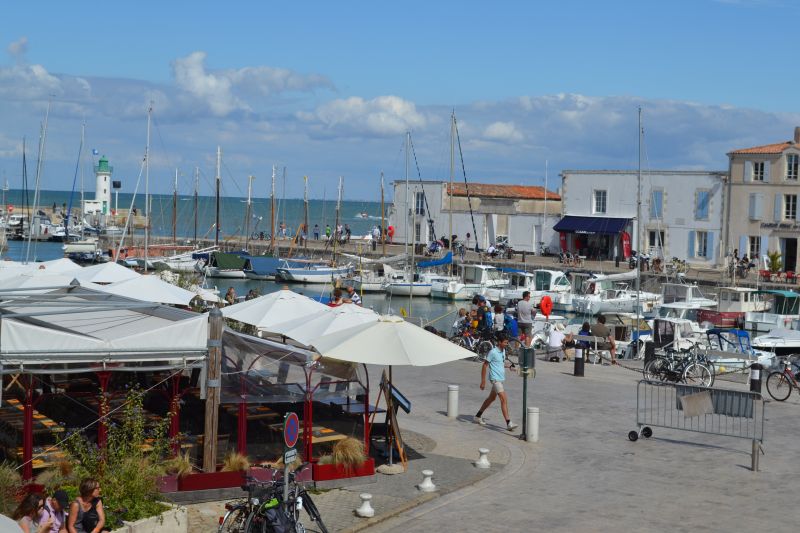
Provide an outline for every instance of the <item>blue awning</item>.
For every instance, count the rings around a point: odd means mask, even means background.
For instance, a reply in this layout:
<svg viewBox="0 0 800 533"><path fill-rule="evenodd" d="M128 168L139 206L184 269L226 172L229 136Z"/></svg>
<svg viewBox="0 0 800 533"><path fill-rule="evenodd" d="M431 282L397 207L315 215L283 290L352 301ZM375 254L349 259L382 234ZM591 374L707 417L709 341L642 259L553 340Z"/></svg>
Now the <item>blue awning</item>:
<svg viewBox="0 0 800 533"><path fill-rule="evenodd" d="M417 268L428 268L432 267L445 265L453 263L453 257L452 252L448 252L445 256L437 260L424 261L417 263Z"/></svg>
<svg viewBox="0 0 800 533"><path fill-rule="evenodd" d="M567 233L594 234L617 234L624 230L630 219L626 218L597 217L581 216L574 216L566 215L552 228L556 231Z"/></svg>

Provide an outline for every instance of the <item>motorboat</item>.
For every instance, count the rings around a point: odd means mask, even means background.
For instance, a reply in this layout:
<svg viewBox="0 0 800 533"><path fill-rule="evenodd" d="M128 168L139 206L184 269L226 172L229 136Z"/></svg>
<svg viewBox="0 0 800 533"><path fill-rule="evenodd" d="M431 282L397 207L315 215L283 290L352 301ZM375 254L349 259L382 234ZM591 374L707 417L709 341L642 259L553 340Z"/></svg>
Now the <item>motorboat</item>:
<svg viewBox="0 0 800 533"><path fill-rule="evenodd" d="M459 278L438 286L436 291L430 293L433 298L445 298L451 300L471 300L475 294L483 294L489 289L504 287L508 285L508 280L498 268L489 265L463 264L459 267Z"/></svg>
<svg viewBox="0 0 800 533"><path fill-rule="evenodd" d="M752 346L749 333L745 330L732 328L714 328L707 331L707 349L705 353L708 360L714 364L716 373L724 373L738 370L743 371L749 368L753 363L758 363L767 368L771 367L775 361L776 354L762 350L756 349Z"/></svg>
<svg viewBox="0 0 800 533"><path fill-rule="evenodd" d="M699 324L698 313L702 310L710 310L716 308L718 302L704 296L697 285L677 283L663 283L661 293L662 302L656 311L657 318L670 318L687 320Z"/></svg>
<svg viewBox="0 0 800 533"><path fill-rule="evenodd" d="M560 313L575 313L574 301L575 297L584 295L584 291L588 289L591 285L584 283L595 275L582 272L571 272L565 274L570 284L570 290L558 292L553 292L549 293L553 306L553 311Z"/></svg>
<svg viewBox="0 0 800 533"><path fill-rule="evenodd" d="M258 280L273 280L278 278L278 268L286 268L303 267L302 263L288 261L277 257L267 256L253 256L249 255L244 257L245 261L243 271L247 279Z"/></svg>
<svg viewBox="0 0 800 533"><path fill-rule="evenodd" d="M698 311L698 322L706 322L718 327L726 328L743 327L745 314L749 312L764 312L769 310L769 301L756 289L744 287L723 287L719 289L716 308L712 309L702 309Z"/></svg>
<svg viewBox="0 0 800 533"><path fill-rule="evenodd" d="M800 332L796 329L774 328L768 334L759 336L752 339L752 345L754 349L772 352L777 356L785 356L800 353Z"/></svg>
<svg viewBox="0 0 800 533"><path fill-rule="evenodd" d="M526 291L531 292L531 301L534 305L538 305L543 297L547 295L552 299L559 293L571 292L571 283L564 272L544 269L537 269L530 272L526 272L513 269L501 269L508 276L508 284L503 287L486 289L485 295L490 301L497 302L503 305L507 305L509 301L522 299L522 294Z"/></svg>
<svg viewBox="0 0 800 533"><path fill-rule="evenodd" d="M280 279L288 282L311 283L331 283L338 279L342 279L348 277L352 272L353 268L351 264L343 266L330 266L322 264L312 264L296 267L291 266L287 263L286 265L276 269L277 274Z"/></svg>
<svg viewBox="0 0 800 533"><path fill-rule="evenodd" d="M411 275L407 272L400 271L387 275L386 280L383 286L385 292L394 296L431 296L431 291L434 284L439 285L445 284L449 282L450 278L445 275L432 272L422 272Z"/></svg>
<svg viewBox="0 0 800 533"><path fill-rule="evenodd" d="M197 263L203 260L194 256L198 252L202 252L203 250L193 252L189 252L161 258L153 259L153 265L158 269L167 269L174 272L180 272L187 273L197 271L197 266L205 266ZM214 249L207 249L208 252Z"/></svg>
<svg viewBox="0 0 800 533"><path fill-rule="evenodd" d="M215 278L242 279L246 277L243 270L246 260L242 255L247 255L246 252L234 253L230 253L215 251L209 254L208 264L198 263L196 269L204 272L207 277Z"/></svg>
<svg viewBox="0 0 800 533"><path fill-rule="evenodd" d="M794 320L800 319L800 294L789 290L762 290L757 292L765 297L768 301L769 306L767 311L754 311L746 312L744 318L745 329L760 332L768 332L775 328L790 328Z"/></svg>
<svg viewBox="0 0 800 533"><path fill-rule="evenodd" d="M355 270L354 275L349 278L346 283L354 287L355 290L360 293L365 292L383 292L385 289L384 285L388 277L399 272L387 264L374 264L363 265L359 268Z"/></svg>
<svg viewBox="0 0 800 533"><path fill-rule="evenodd" d="M624 285L619 285L614 288L604 289L599 292L589 293L583 296L576 297L572 300L576 313L592 315L610 313L632 313L636 311L637 301L641 312L646 315L654 312L661 303L661 298L658 294L633 290Z"/></svg>

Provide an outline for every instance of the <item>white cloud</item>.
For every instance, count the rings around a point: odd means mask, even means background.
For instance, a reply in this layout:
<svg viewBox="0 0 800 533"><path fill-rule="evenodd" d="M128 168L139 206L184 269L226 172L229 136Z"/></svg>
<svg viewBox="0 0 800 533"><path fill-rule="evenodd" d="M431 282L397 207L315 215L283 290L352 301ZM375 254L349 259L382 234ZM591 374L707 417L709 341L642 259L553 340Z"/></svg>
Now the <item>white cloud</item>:
<svg viewBox="0 0 800 533"><path fill-rule="evenodd" d="M418 111L414 103L395 96L382 96L369 100L358 97L352 97L345 99L337 99L322 105L313 112L300 112L297 117L304 121L317 124L317 131L337 132L358 136L367 134L371 135L388 136L400 134L409 129L423 128L428 124L428 120L424 114Z"/></svg>
<svg viewBox="0 0 800 533"><path fill-rule="evenodd" d="M524 137L522 133L518 130L513 122L506 122L498 121L492 123L485 128L483 135L486 139L499 142L515 143L522 141Z"/></svg>
<svg viewBox="0 0 800 533"><path fill-rule="evenodd" d="M177 88L192 96L196 100L204 103L215 116L224 117L236 112L252 112L257 104L251 100L256 96L268 96L288 91L303 92L320 88L334 88L329 79L321 75L303 75L287 69L261 66L209 71L205 64L207 53L197 50L185 57L174 60L172 64L174 78Z"/></svg>

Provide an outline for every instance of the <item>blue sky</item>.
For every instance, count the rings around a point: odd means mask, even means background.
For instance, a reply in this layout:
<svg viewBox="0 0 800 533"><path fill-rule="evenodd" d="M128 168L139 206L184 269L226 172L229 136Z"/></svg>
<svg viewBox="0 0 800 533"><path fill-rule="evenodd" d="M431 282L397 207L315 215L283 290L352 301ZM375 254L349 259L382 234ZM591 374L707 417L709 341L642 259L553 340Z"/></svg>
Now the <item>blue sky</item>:
<svg viewBox="0 0 800 533"><path fill-rule="evenodd" d="M454 108L458 117L467 175L472 181L540 184L547 159L552 179L564 168L632 168L636 163L636 107L644 107L648 167L666 169L726 169L730 149L790 139L799 119L795 95L799 74L793 63L795 29L800 7L784 0L695 1L424 2L306 2L284 5L272 2L17 2L5 7L0 24L0 117L0 170L15 188L21 173L21 137L28 136L28 161L34 162L39 129L49 95L53 95L43 182L46 188L69 189L75 165L81 121L87 120L87 146L109 156L126 191L133 191L143 152L148 100L155 102L150 190L168 192L175 166L181 168L181 189L188 191L194 166L201 168L204 193L209 192L217 143L224 148L225 193L242 195L248 174L257 175L258 196L264 196L272 163L287 167L289 195L301 195L302 175L308 174L312 197L331 196L339 174L345 177L345 195L352 199L377 198L380 171L390 180L403 176L402 136L411 129L422 178L439 179L449 175L448 115Z"/></svg>

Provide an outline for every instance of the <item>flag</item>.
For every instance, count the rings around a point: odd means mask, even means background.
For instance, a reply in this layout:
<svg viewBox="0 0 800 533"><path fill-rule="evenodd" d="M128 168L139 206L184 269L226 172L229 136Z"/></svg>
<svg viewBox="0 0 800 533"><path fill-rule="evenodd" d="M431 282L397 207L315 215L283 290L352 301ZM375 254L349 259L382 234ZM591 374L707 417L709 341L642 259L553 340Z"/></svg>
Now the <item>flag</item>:
<svg viewBox="0 0 800 533"><path fill-rule="evenodd" d="M92 155L96 156L100 154L99 153L97 149L92 149Z"/></svg>

